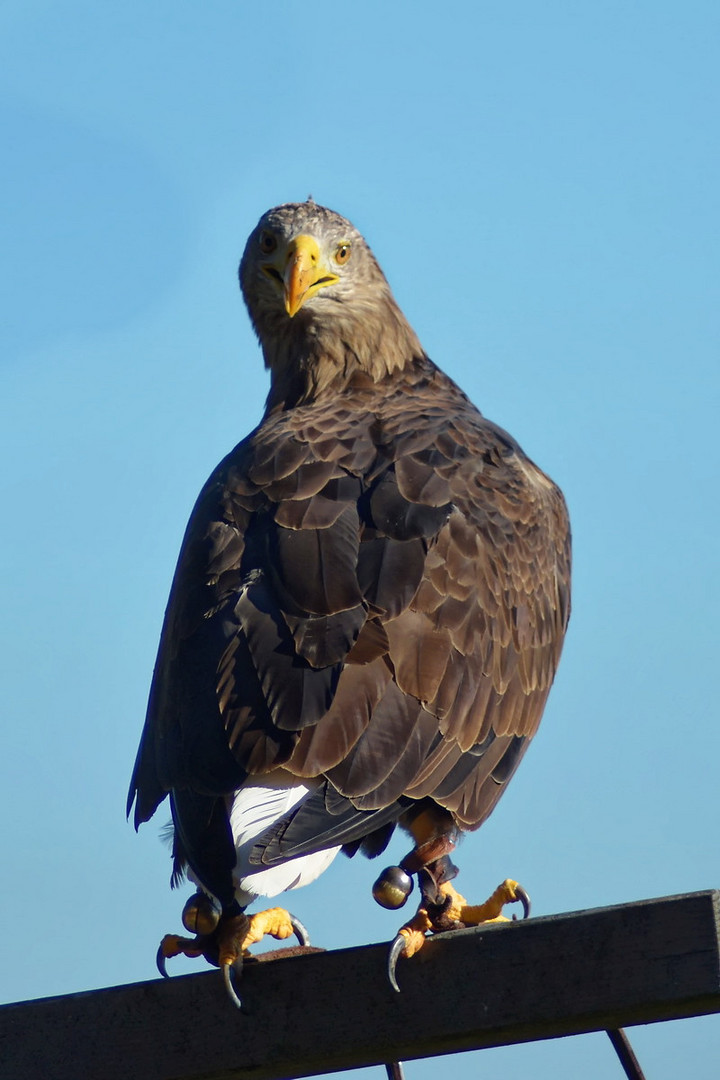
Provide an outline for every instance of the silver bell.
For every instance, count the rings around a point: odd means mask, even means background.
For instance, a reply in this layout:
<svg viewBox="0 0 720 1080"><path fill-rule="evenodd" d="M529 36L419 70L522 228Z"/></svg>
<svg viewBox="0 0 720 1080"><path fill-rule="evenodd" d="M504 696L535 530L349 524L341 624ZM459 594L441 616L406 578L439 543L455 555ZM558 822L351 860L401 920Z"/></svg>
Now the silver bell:
<svg viewBox="0 0 720 1080"><path fill-rule="evenodd" d="M194 934L201 935L207 935L213 932L219 923L221 912L219 906L213 899L204 892L198 891L188 899L184 906L182 914L182 921L185 929Z"/></svg>
<svg viewBox="0 0 720 1080"><path fill-rule="evenodd" d="M390 866L383 871L375 882L372 888L372 893L375 900L382 907L393 910L402 907L405 903L413 887L413 879L399 866Z"/></svg>

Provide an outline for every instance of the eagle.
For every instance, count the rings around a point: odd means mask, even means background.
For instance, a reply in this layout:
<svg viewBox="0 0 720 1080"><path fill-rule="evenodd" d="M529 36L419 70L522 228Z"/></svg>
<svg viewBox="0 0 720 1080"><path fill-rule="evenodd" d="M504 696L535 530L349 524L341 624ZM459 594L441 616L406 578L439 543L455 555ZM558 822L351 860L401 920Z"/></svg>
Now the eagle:
<svg viewBox="0 0 720 1080"><path fill-rule="evenodd" d="M398 826L408 834L412 847L399 866L388 867L374 884L374 896L385 907L400 908L417 882L420 906L393 943L390 977L398 956L416 952L428 932L499 918L504 904L527 896L510 878L483 905L469 905L451 884L458 871L450 856L463 833L477 829L491 813L537 730L560 657L570 609L570 528L563 494L504 430L483 417L458 386L431 361L399 307L368 244L349 220L311 200L271 208L250 235L239 268L240 287L272 381L262 422L220 462L201 491L185 533L166 611L145 721L127 803L137 829L169 797L173 828L174 884L186 873L198 888L182 914L191 937L167 934L159 950L160 968L173 955L205 956L229 975L252 943L268 933L282 939L303 929L282 907L246 914L253 901L305 885L322 874L339 852L377 857Z"/></svg>

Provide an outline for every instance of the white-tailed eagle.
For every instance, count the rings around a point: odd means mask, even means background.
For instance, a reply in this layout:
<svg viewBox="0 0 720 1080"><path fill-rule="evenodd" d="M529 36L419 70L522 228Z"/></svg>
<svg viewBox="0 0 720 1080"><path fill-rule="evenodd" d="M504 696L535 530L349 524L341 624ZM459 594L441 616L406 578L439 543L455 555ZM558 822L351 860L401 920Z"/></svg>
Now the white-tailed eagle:
<svg viewBox="0 0 720 1080"><path fill-rule="evenodd" d="M497 916L503 902L519 896L508 881L487 907L470 908L449 884L458 871L449 858L460 833L475 829L490 815L537 729L559 660L570 607L570 534L563 494L507 433L483 417L453 381L428 358L400 309L366 241L345 218L310 201L267 211L249 238L240 267L241 288L273 382L260 425L227 455L204 486L187 527L166 613L145 724L131 785L135 825L148 820L168 795L174 824L175 880L186 869L200 889L186 907L184 922L198 937L164 939L161 955L204 953L227 970L249 943L266 932L287 937L294 927L282 909L247 917L244 910L259 896L271 896L314 880L340 851L377 856L398 824L412 836L412 849L402 863L379 876L374 895L388 907L401 906L418 877L421 907L398 939L401 952L414 952L426 931Z"/></svg>

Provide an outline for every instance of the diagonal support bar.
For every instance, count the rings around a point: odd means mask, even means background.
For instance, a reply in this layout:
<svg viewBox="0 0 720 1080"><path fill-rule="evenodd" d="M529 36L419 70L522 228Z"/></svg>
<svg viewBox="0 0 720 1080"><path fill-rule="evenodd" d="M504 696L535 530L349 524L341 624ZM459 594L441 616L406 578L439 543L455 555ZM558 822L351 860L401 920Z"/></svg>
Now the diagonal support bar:
<svg viewBox="0 0 720 1080"><path fill-rule="evenodd" d="M392 991L385 976L386 944L276 959L247 965L241 983L247 1014L240 1013L228 1002L218 971L0 1007L0 1062L13 1080L128 1080L277 1080L382 1063L712 1013L720 1011L720 892L708 891L438 935L415 957L398 965L399 995Z"/></svg>

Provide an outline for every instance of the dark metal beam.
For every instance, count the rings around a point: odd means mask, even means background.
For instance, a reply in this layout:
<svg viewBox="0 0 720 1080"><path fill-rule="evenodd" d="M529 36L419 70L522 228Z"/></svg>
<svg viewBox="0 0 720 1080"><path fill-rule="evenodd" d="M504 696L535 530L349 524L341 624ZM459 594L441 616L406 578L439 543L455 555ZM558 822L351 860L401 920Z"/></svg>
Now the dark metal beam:
<svg viewBox="0 0 720 1080"><path fill-rule="evenodd" d="M387 944L293 956L246 965L240 986L247 1013L239 1013L227 1000L219 972L209 972L0 1007L0 1058L3 1074L16 1080L205 1080L272 1080L690 1016L720 1011L720 892L709 891L438 935L415 957L397 965L402 994L393 993L384 974Z"/></svg>

